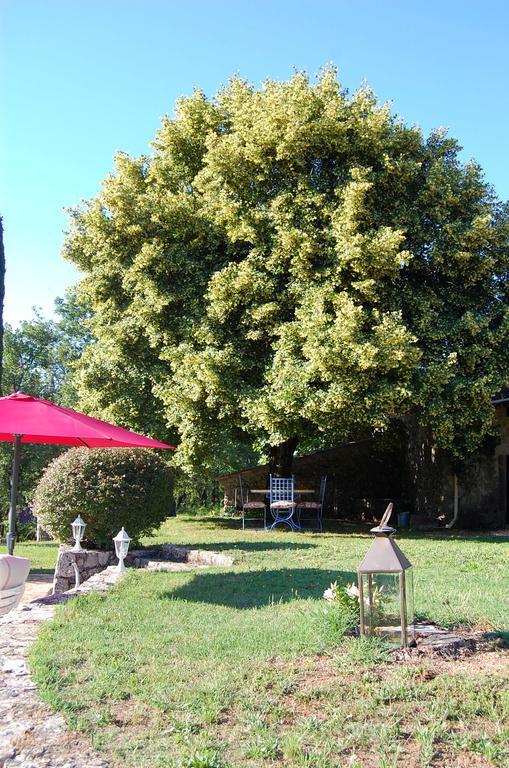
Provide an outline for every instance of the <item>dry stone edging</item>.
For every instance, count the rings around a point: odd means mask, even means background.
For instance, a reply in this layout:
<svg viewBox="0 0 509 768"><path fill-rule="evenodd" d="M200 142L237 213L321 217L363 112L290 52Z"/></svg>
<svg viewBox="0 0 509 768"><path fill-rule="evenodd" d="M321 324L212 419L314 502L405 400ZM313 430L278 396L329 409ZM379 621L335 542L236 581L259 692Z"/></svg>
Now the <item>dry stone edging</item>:
<svg viewBox="0 0 509 768"><path fill-rule="evenodd" d="M60 545L53 584L53 591L57 593L63 593L73 589L75 586L76 575L74 565L77 569L79 574L80 583L88 581L92 576L103 571L107 567L116 563L117 559L112 551L84 549L76 552L67 545Z"/></svg>
<svg viewBox="0 0 509 768"><path fill-rule="evenodd" d="M172 544L163 544L154 547L132 551L125 560L137 568L147 568L151 570L191 570L197 568L216 566L221 567L228 567L234 564L234 557L207 550L196 550Z"/></svg>
<svg viewBox="0 0 509 768"><path fill-rule="evenodd" d="M169 571L186 570L213 566L226 567L231 566L234 561L232 557L207 550L195 550L172 544L163 544L157 546L133 551L129 553L126 559L126 564L154 571L165 570ZM64 593L75 588L76 568L78 572L80 583L88 581L91 577L117 562L116 555L112 551L92 550L85 550L75 551L67 545L61 545L59 551L53 584L53 592L58 593Z"/></svg>
<svg viewBox="0 0 509 768"><path fill-rule="evenodd" d="M82 594L110 589L124 575L110 567L95 575L77 589L36 600L5 616L0 619L0 721L2 725L0 732L0 768L109 768L109 764L92 752L84 737L69 732L62 716L55 713L39 699L36 686L30 676L26 658L28 650L34 641L40 624L54 617L56 606Z"/></svg>

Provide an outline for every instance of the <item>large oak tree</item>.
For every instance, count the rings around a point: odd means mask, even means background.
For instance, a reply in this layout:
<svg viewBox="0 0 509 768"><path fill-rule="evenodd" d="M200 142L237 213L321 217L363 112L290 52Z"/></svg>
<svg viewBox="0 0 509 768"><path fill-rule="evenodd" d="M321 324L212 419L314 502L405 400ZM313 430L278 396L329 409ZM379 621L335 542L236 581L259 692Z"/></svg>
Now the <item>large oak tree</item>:
<svg viewBox="0 0 509 768"><path fill-rule="evenodd" d="M95 343L88 346L81 361L78 384L82 406L136 429L177 431L180 441L177 458L185 469L220 469L234 463L239 445L249 445L269 453L285 472L294 446L331 443L367 430L383 429L391 415L431 428L437 442L461 456L475 448L492 427L491 395L507 381L509 369L508 276L508 214L474 162L461 163L458 143L440 130L425 138L417 127L407 127L364 86L351 96L339 87L334 70L326 69L315 83L298 73L287 82L267 81L260 89L236 78L209 100L200 90L178 102L175 117L164 119L149 157L134 158L121 154L98 196L73 212L64 254L85 273L80 289L92 307Z"/></svg>

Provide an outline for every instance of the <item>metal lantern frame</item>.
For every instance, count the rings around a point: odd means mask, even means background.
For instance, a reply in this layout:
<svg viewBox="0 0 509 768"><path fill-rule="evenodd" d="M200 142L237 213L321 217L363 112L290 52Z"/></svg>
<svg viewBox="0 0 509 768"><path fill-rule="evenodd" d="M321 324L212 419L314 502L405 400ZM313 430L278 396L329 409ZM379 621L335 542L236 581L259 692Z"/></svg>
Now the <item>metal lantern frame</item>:
<svg viewBox="0 0 509 768"><path fill-rule="evenodd" d="M117 570L121 572L125 571L125 567L124 560L128 553L129 545L132 539L129 536L123 526L118 534L113 539L116 555L119 560L117 567Z"/></svg>
<svg viewBox="0 0 509 768"><path fill-rule="evenodd" d="M374 610L373 587L373 577L378 575L399 576L399 615L401 634L401 645L407 648L409 640L409 630L408 613L409 609L408 576L412 565L391 537L396 530L387 524L393 509L392 503L387 507L380 525L370 530L375 534L375 539L358 569L358 579L360 614L360 631L362 635L370 634L373 626L366 627L364 577L367 577L368 585L368 593L367 598L371 613L370 619Z"/></svg>
<svg viewBox="0 0 509 768"><path fill-rule="evenodd" d="M75 544L72 551L82 551L81 542L84 538L84 534L87 524L83 520L79 514L78 517L71 524L72 535L75 541Z"/></svg>

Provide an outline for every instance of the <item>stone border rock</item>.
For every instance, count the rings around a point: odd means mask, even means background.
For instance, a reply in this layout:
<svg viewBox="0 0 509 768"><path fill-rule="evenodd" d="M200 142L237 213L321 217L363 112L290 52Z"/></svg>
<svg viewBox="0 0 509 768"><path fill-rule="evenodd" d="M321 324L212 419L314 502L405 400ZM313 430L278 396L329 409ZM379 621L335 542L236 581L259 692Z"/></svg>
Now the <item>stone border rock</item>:
<svg viewBox="0 0 509 768"><path fill-rule="evenodd" d="M132 551L126 559L127 563L139 568L149 568L153 570L186 570L195 567L208 567L212 566L227 567L233 565L234 561L232 557L211 551L203 550L196 550L168 543L153 547ZM176 564L182 566L177 569Z"/></svg>
<svg viewBox="0 0 509 768"><path fill-rule="evenodd" d="M404 661L412 658L426 656L436 656L449 659L462 658L478 652L488 651L503 647L502 639L484 632L456 632L448 630L429 624L415 624L417 638L414 645L407 648L400 648L392 652L393 658L398 661Z"/></svg>
<svg viewBox="0 0 509 768"><path fill-rule="evenodd" d="M63 717L55 713L38 698L36 687L30 677L26 659L28 650L34 641L40 624L53 618L57 605L82 594L94 591L104 591L114 586L123 575L113 567L109 567L91 578L77 589L36 600L0 618L0 719L2 726L0 733L0 768L109 768L109 764L93 753L86 739L82 736L68 731Z"/></svg>

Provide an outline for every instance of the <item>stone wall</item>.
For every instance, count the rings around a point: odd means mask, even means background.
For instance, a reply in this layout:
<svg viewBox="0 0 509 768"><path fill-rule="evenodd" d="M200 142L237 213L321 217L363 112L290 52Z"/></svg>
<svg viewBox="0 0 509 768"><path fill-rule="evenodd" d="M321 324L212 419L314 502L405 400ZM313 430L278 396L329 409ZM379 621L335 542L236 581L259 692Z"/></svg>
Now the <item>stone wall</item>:
<svg viewBox="0 0 509 768"><path fill-rule="evenodd" d="M72 551L70 547L65 545L61 545L55 571L53 586L54 593L62 593L74 588L76 583L75 564L78 570L80 583L86 581L96 574L104 570L105 568L118 562L114 553L109 551L91 550Z"/></svg>
<svg viewBox="0 0 509 768"><path fill-rule="evenodd" d="M487 439L483 447L465 461L457 472L458 480L458 502L459 512L457 528L487 529L507 526L509 521L508 512L508 488L509 424L508 409L503 405L495 408L495 426L498 433L495 438ZM442 501L440 511L450 520L453 514L453 468L449 465L444 473L442 481Z"/></svg>

